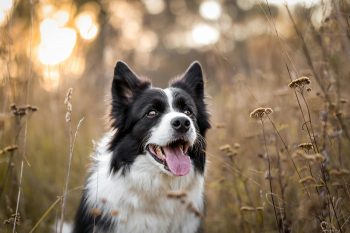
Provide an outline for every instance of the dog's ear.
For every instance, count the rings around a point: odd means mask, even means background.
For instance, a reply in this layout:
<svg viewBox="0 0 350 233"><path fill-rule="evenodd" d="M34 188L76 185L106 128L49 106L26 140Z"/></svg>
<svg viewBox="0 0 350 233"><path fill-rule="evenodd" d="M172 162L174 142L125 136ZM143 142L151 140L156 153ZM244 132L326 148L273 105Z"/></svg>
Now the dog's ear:
<svg viewBox="0 0 350 233"><path fill-rule="evenodd" d="M191 94L196 98L200 99L204 99L204 87L203 74L201 66L199 62L195 60L188 68L182 76L180 80L174 81L176 82L172 85L175 86L181 83L185 84L185 86L189 89L190 93Z"/></svg>
<svg viewBox="0 0 350 233"><path fill-rule="evenodd" d="M194 61L189 67L182 76L171 84L172 87L180 88L186 91L196 100L195 102L197 106L198 112L198 120L197 118L199 130L201 135L204 136L206 132L210 127L208 112L206 110L205 98L204 93L204 82L202 69L200 64L198 61Z"/></svg>
<svg viewBox="0 0 350 233"><path fill-rule="evenodd" d="M127 64L119 60L116 64L114 71L114 76L112 84L112 116L118 119L119 122L124 115L125 117L125 113L129 106L135 96L143 90L149 87L150 83L146 81L139 79L137 75L129 68Z"/></svg>
<svg viewBox="0 0 350 233"><path fill-rule="evenodd" d="M114 77L112 85L112 96L113 100L118 100L118 102L122 102L126 104L130 103L134 94L141 90L142 90L149 86L149 82L144 81L139 79L135 73L129 68L127 64L119 60L116 64L114 71Z"/></svg>

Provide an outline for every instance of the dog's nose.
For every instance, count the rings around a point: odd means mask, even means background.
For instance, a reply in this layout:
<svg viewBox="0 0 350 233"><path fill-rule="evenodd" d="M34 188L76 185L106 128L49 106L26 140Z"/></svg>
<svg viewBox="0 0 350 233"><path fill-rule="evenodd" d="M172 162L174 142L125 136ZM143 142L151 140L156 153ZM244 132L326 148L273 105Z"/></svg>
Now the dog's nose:
<svg viewBox="0 0 350 233"><path fill-rule="evenodd" d="M174 129L178 132L180 133L184 133L188 131L190 127L190 121L185 117L177 117L172 120L171 119L171 124L173 128Z"/></svg>

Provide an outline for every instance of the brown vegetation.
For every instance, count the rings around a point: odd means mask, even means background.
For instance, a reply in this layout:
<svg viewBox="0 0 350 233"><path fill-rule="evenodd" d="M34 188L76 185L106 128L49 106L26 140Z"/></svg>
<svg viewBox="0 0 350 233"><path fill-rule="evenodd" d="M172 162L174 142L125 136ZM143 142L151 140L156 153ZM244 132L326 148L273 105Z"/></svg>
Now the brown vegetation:
<svg viewBox="0 0 350 233"><path fill-rule="evenodd" d="M170 201L180 201L187 210L203 219L205 232L339 232L350 232L350 119L349 115L350 81L350 2L345 0L322 1L310 7L273 5L266 1L221 1L222 13L216 22L199 15L198 10L202 1L162 1L166 6L161 13L155 14L144 2L116 0L110 1L68 1L58 6L52 1L51 5L58 9L68 6L70 17L66 24L73 28L75 18L86 9L93 9L99 32L93 39L87 39L91 34L80 34L69 57L56 64L48 64L38 61L38 46L43 40L40 36L40 24L47 17L41 1L16 1L4 22L0 22L0 66L0 179L0 232L48 232L54 228L59 232L60 218L69 222L74 216L89 163L89 155L93 149L93 140L97 140L107 128L104 119L107 107L105 95L110 88L114 62L118 59L124 59L143 74L148 75L156 86L164 87L170 79L195 59L201 62L206 73L208 100L213 128L208 133L206 196L206 213L201 213L186 201L186 192L164 193ZM221 31L218 41L202 41L200 37L186 42L185 32L192 24L204 22ZM91 213L97 216L101 214L101 210L92 208ZM119 210L112 210L110 215L118 217Z"/></svg>

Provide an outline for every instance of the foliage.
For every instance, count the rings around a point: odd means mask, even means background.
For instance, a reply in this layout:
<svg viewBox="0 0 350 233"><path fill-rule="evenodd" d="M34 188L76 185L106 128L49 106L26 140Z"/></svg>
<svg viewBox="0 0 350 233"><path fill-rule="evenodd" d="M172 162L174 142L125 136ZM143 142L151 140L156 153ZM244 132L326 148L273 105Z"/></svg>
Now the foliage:
<svg viewBox="0 0 350 233"><path fill-rule="evenodd" d="M163 0L151 1L64 1L13 1L12 7L0 12L6 15L6 20L0 20L0 66L0 143L0 232L12 232L14 225L17 232L28 232L35 227L37 233L59 228L62 195L67 192L64 219L69 222L73 219L87 172L93 144L109 127L105 116L109 109L109 93L114 63L119 59L125 60L140 73L150 77L155 86L165 87L169 79L177 75L194 60L199 60L204 68L207 80L206 89L213 128L208 132L208 164L206 174L206 213L196 213L204 222L204 232L350 232L350 157L349 113L350 5L350 1L318 1L313 5L274 5L266 1L220 1L221 9L217 17L212 13L205 13L204 1ZM80 118L85 118L75 136L74 157L71 143L72 131L66 121L67 115L74 130ZM68 87L73 87L74 92L69 104L68 115L64 101ZM68 11L68 18L59 13ZM67 33L64 38L57 36L61 33ZM67 182L68 164L71 168Z"/></svg>

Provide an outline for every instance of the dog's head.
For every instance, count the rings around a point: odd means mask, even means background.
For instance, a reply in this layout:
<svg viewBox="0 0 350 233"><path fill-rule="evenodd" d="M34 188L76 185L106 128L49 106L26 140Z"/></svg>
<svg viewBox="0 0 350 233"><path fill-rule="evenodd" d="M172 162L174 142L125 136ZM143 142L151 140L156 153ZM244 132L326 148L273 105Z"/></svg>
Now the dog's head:
<svg viewBox="0 0 350 233"><path fill-rule="evenodd" d="M200 64L197 62L192 63L182 76L172 82L168 88L164 89L156 88L151 86L150 82L140 79L125 63L118 61L114 71L114 77L112 85L112 109L111 113L112 121L112 127L117 130L110 144L110 149L113 153L111 168L112 172L115 172L122 168L124 173L131 166L137 156L145 156L162 171L170 175L179 176L184 176L191 170L192 166L199 172L203 172L205 160L205 150L206 144L204 138L206 131L210 126L204 100L204 84L202 70Z"/></svg>

